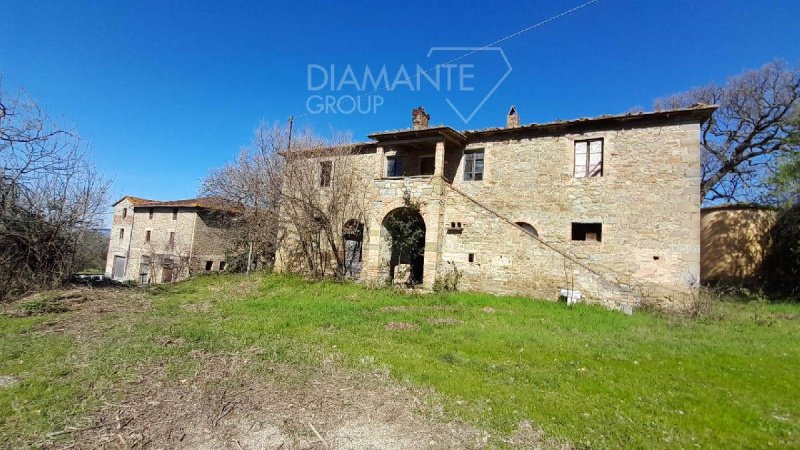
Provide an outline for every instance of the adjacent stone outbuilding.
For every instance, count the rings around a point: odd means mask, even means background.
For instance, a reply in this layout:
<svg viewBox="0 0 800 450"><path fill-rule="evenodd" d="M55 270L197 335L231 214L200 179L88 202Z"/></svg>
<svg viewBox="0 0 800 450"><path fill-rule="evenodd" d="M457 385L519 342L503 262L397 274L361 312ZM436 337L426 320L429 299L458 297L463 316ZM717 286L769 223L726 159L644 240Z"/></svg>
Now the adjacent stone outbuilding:
<svg viewBox="0 0 800 450"><path fill-rule="evenodd" d="M155 201L130 196L126 196L115 203L106 269L106 275L120 281L133 281L139 284L145 284L175 281L196 273L226 270L226 255L232 245L226 233L229 218L238 212L216 199L205 198L171 201Z"/></svg>

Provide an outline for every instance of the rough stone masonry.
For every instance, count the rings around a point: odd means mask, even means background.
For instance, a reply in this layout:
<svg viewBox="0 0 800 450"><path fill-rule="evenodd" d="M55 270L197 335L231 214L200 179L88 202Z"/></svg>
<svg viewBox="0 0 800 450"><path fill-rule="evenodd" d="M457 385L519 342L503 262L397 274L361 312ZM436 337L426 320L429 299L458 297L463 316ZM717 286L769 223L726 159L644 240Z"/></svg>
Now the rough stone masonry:
<svg viewBox="0 0 800 450"><path fill-rule="evenodd" d="M509 112L506 127L460 131L444 126L428 126L428 114L420 108L413 110L413 128L370 134L371 141L359 144L352 157L363 170L367 190L368 212L359 254L360 280L384 280L393 276L391 239L384 226L385 217L405 205L404 196L418 201L425 228L425 245L417 282L426 289L454 268L461 273L459 288L502 294L516 294L556 300L565 292L579 293L582 301L626 308L648 302L670 309L682 308L696 291L700 269L700 126L715 111L715 106L701 105L686 109L598 117L520 126L516 108ZM285 269L281 256L288 253L292 240L287 238L278 253L277 269ZM325 153L309 156L324 161Z"/></svg>

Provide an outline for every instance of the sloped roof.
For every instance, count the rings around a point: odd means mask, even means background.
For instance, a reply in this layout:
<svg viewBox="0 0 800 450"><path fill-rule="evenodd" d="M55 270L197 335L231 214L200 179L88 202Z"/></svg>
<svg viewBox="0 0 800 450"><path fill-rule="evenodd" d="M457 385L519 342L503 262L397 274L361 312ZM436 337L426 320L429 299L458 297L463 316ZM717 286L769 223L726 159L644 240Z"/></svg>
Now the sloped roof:
<svg viewBox="0 0 800 450"><path fill-rule="evenodd" d="M112 206L115 206L121 202L127 199L129 201L134 205L138 205L140 204L154 202L154 200L147 199L128 195L126 195L121 198L112 204Z"/></svg>
<svg viewBox="0 0 800 450"><path fill-rule="evenodd" d="M232 212L241 211L239 207L223 199L216 197L200 197L194 198L177 200L161 201L149 200L134 204L134 208L145 207L161 207L184 208L193 208L215 210Z"/></svg>
<svg viewBox="0 0 800 450"><path fill-rule="evenodd" d="M541 123L532 123L515 127L495 127L462 131L469 138L481 138L529 132L561 132L570 128L595 126L599 128L654 121L663 121L667 120L682 121L686 120L703 121L707 120L719 106L716 105L696 104L688 108L643 112L636 112L614 115L605 115Z"/></svg>
<svg viewBox="0 0 800 450"><path fill-rule="evenodd" d="M443 136L459 142L466 142L467 138L460 132L450 127L440 126L417 129L409 129L391 130L379 132L374 132L368 135L369 138L379 142L388 141L429 137L434 137Z"/></svg>

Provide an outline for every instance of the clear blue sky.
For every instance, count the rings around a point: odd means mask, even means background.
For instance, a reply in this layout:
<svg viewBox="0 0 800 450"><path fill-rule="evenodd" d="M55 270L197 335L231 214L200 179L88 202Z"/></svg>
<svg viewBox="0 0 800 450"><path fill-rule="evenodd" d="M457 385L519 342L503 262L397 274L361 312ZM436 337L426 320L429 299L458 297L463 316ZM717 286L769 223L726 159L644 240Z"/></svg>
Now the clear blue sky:
<svg viewBox="0 0 800 450"><path fill-rule="evenodd" d="M402 66L409 70L447 61L460 52L427 53L431 47L480 47L578 5L582 1L404 1L290 2L132 1L56 1L0 0L0 66L5 90L13 92L22 87L60 122L77 127L90 145L95 163L114 182L112 196L130 194L159 199L194 197L201 179L210 168L221 166L249 141L252 130L260 120L285 121L290 114L303 115L310 95L359 95L358 89L308 91L308 64L344 69L349 63L360 79L366 66L375 71L385 64L392 79ZM800 1L653 1L601 0L595 4L500 44L514 70L466 125L444 99L449 98L468 113L502 75L505 67L496 53L482 52L460 62L472 65L472 92L441 92L434 89L381 91L383 104L372 114L317 114L297 119L323 134L349 130L355 140L365 140L369 131L409 127L411 108L424 104L435 124L443 123L459 129L502 125L510 104L516 105L524 123L624 112L636 106L649 110L654 99L712 81L723 82L729 76L779 57L794 65L800 63Z"/></svg>

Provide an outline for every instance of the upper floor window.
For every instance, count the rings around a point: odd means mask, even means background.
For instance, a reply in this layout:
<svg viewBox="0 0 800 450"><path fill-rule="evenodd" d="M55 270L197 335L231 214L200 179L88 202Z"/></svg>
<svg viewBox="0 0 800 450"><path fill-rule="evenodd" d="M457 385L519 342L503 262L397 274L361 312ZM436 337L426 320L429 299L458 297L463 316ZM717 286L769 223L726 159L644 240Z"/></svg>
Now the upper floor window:
<svg viewBox="0 0 800 450"><path fill-rule="evenodd" d="M122 213L122 217L124 220L127 216L128 209L127 208L123 208Z"/></svg>
<svg viewBox="0 0 800 450"><path fill-rule="evenodd" d="M148 214L148 218L151 219L153 219L154 212L154 208L149 208Z"/></svg>
<svg viewBox="0 0 800 450"><path fill-rule="evenodd" d="M404 167L403 160L395 156L390 156L386 158L387 163L387 167L386 172L387 177L400 177L404 175Z"/></svg>
<svg viewBox="0 0 800 450"><path fill-rule="evenodd" d="M585 177L591 177L602 176L603 172L603 139L594 139L590 140L575 141L574 160L574 177L578 178Z"/></svg>
<svg viewBox="0 0 800 450"><path fill-rule="evenodd" d="M329 187L331 183L332 169L332 165L333 165L332 161L323 161L319 163L321 168L320 185L322 187Z"/></svg>
<svg viewBox="0 0 800 450"><path fill-rule="evenodd" d="M174 208L172 212L172 220L177 220L178 214L178 208Z"/></svg>
<svg viewBox="0 0 800 450"><path fill-rule="evenodd" d="M479 181L483 179L484 165L484 151L481 150L464 153L464 181Z"/></svg>
<svg viewBox="0 0 800 450"><path fill-rule="evenodd" d="M125 230L126 229L122 228L119 231L119 238L120 240L124 239Z"/></svg>
<svg viewBox="0 0 800 450"><path fill-rule="evenodd" d="M145 242L150 242L151 240L151 230L146 230L145 237Z"/></svg>
<svg viewBox="0 0 800 450"><path fill-rule="evenodd" d="M175 242L175 232L169 232L169 236L168 245L170 246L174 246Z"/></svg>

